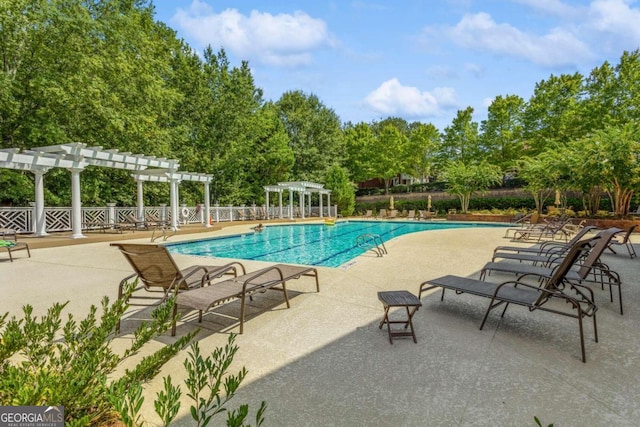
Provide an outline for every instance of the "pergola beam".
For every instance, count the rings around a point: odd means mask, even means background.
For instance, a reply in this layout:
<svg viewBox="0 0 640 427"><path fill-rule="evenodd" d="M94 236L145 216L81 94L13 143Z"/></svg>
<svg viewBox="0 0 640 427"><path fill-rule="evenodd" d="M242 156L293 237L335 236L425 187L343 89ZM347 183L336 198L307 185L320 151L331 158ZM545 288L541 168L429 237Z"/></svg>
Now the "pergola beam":
<svg viewBox="0 0 640 427"><path fill-rule="evenodd" d="M49 169L54 167L68 169L72 175L72 238L83 238L82 231L80 184L80 174L83 169L89 166L103 167L133 171L133 175L138 183L138 199L141 198L141 185L142 181L161 182L169 182L171 186L171 209L173 227L177 228L178 183L182 181L202 182L205 186L205 212L209 212L207 197L212 176L207 174L177 171L179 164L179 160L121 152L116 149L104 149L100 146L89 147L85 144L75 142L34 148L30 150L8 149L0 149L0 167L31 172L36 175L36 193L35 197L37 217L36 236L46 236L44 217L40 218L38 213L44 213L43 176ZM205 222L209 226L208 217ZM139 202L139 211L142 206Z"/></svg>

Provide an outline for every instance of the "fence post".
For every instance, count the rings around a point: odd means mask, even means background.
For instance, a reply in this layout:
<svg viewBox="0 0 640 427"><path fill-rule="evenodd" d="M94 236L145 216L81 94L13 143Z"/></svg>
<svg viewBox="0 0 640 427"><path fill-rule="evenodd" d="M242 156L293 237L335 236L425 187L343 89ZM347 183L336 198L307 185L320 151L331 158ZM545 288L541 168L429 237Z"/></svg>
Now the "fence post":
<svg viewBox="0 0 640 427"><path fill-rule="evenodd" d="M116 223L115 208L116 204L114 203L107 203L107 213L106 211L107 216L106 221L107 223L112 225Z"/></svg>

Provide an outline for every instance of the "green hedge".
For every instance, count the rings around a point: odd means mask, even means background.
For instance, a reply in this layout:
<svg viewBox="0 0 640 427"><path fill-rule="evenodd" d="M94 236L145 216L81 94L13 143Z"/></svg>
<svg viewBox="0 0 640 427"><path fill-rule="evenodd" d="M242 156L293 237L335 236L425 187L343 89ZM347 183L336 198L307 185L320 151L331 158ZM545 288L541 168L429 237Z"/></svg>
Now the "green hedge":
<svg viewBox="0 0 640 427"><path fill-rule="evenodd" d="M532 197L499 197L495 198L481 197L471 198L469 209L472 211L511 210L526 211L531 211L536 209L534 201ZM400 211L407 210L426 210L427 202L425 198L417 200L395 200L394 204L394 208ZM451 208L460 211L461 207L459 200L455 198L444 200L436 200L432 201L432 210L436 211L440 214L446 214ZM361 214L370 209L376 212L381 209L389 209L389 200L382 200L377 202L364 203L357 201L355 207L356 215ZM572 210L577 212L582 210L582 202L580 198L567 198L567 207ZM610 202L609 198L603 197L600 203L600 211L611 211ZM552 205L553 199L547 201L546 206ZM636 206L632 203L632 209Z"/></svg>

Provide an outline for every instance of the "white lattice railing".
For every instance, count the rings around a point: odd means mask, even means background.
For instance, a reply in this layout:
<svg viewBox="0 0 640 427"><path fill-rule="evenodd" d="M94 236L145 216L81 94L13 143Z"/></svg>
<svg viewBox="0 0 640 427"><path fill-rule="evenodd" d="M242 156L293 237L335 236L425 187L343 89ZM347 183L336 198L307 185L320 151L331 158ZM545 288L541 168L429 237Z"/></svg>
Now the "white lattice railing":
<svg viewBox="0 0 640 427"><path fill-rule="evenodd" d="M210 207L210 219L211 223L247 220L273 219L280 217L280 207L276 206L269 207L245 206L215 206ZM136 207L117 207L112 205L104 207L81 207L83 224L107 224L123 222L131 216L138 217ZM9 228L14 229L21 233L33 233L36 227L34 223L35 213L35 207L0 207L0 228ZM72 207L44 207L46 232L67 231L72 230ZM178 223L183 224L205 224L203 206L181 206L178 211ZM172 219L169 206L161 205L162 206L144 208L144 218L150 217L166 220ZM337 206L323 207L323 216L336 216ZM282 206L282 218L289 218L290 206ZM311 207L311 216L319 216L319 207ZM298 217L298 209L295 208L294 217ZM91 229L91 225L85 227Z"/></svg>

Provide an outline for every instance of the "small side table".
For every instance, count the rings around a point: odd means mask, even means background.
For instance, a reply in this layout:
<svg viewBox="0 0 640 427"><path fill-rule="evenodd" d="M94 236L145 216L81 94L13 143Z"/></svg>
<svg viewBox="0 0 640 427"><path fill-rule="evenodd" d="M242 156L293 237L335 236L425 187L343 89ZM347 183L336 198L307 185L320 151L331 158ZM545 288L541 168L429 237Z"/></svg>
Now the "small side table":
<svg viewBox="0 0 640 427"><path fill-rule="evenodd" d="M387 326L390 344L393 344L393 337L411 336L415 344L417 342L412 322L412 318L415 313L422 305L421 301L414 295L407 291L387 291L385 292L378 292L378 298L382 303L385 311L384 316L379 326L380 330L385 323ZM389 320L389 310L394 307L406 307L407 320ZM392 331L391 324L403 324L405 331Z"/></svg>

